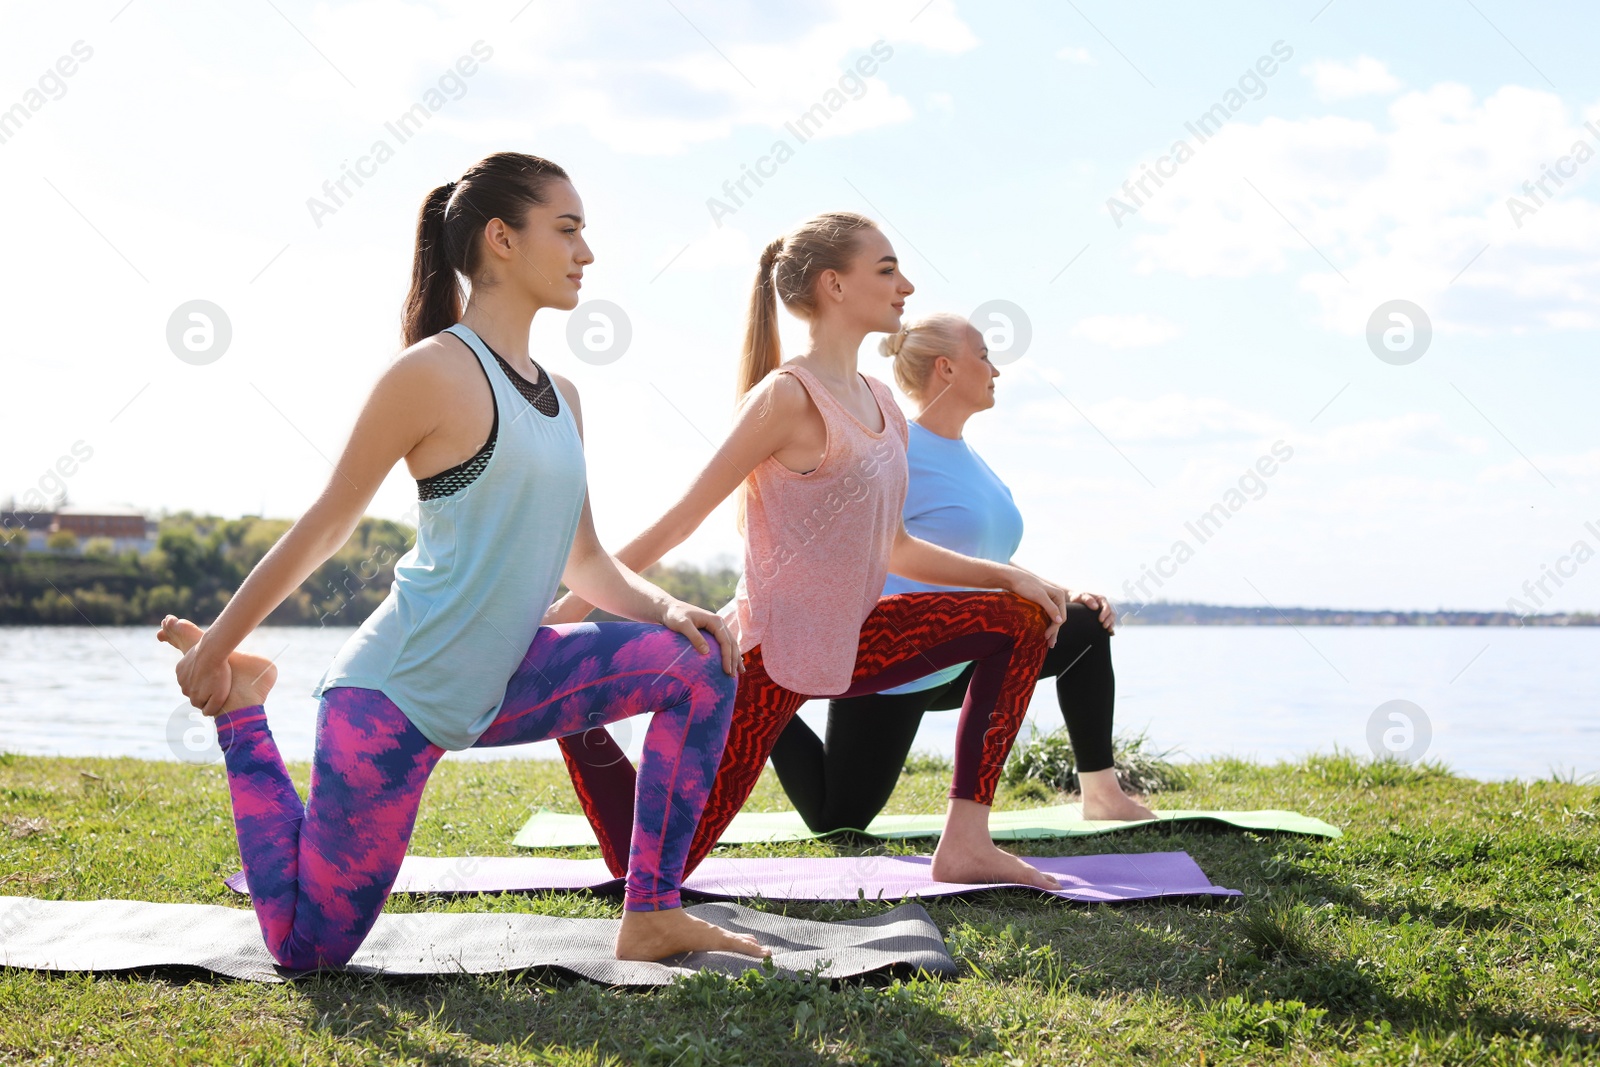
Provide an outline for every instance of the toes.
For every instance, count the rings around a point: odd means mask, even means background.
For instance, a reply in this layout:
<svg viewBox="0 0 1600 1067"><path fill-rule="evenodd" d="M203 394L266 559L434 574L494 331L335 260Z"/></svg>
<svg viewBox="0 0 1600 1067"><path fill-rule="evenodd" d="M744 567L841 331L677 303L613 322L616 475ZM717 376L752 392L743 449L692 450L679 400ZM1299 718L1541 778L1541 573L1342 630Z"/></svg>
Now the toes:
<svg viewBox="0 0 1600 1067"><path fill-rule="evenodd" d="M194 645L203 635L203 631L191 622L169 615L162 620L158 638L183 651Z"/></svg>
<svg viewBox="0 0 1600 1067"><path fill-rule="evenodd" d="M771 950L763 946L753 938L745 936L732 936L733 949L745 955L761 957L770 957Z"/></svg>

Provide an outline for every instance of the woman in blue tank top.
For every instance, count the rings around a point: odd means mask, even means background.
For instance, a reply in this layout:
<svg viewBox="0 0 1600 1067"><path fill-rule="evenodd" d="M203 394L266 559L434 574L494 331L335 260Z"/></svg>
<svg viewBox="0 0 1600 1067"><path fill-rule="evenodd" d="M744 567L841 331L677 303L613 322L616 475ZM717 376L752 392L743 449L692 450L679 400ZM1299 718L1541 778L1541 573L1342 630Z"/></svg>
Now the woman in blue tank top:
<svg viewBox="0 0 1600 1067"><path fill-rule="evenodd" d="M535 156L498 152L429 194L420 212L403 335L407 348L373 387L323 494L257 565L208 631L168 615L158 636L184 653L176 672L186 697L217 721L247 886L269 951L286 968L309 969L346 964L370 931L395 881L429 773L447 750L519 744L565 736L652 711L641 765L617 957L648 960L696 950L766 954L757 943L686 915L678 892L687 853L724 748L737 683L738 655L716 614L675 600L616 561L598 542L589 510L577 391L529 357L527 337L538 309L576 307L583 269L591 261L579 197L562 168ZM417 544L398 561L389 595L342 648L314 691L320 698L310 796L302 804L271 736L263 704L277 674L271 662L235 651L241 640L347 540L381 482L401 458L418 482ZM587 600L632 622L540 626L561 581ZM458 275L471 281L471 298L463 310Z"/></svg>
<svg viewBox="0 0 1600 1067"><path fill-rule="evenodd" d="M941 313L910 323L880 343L881 354L893 358L897 382L919 409L909 425L909 482L903 517L906 529L917 537L973 557L1008 563L1022 540L1022 518L1009 489L961 435L968 418L994 406L994 378L999 377L980 332L958 315ZM960 709L973 671L972 664L957 664L879 693L830 700L825 742L799 717L791 721L770 754L786 793L814 833L865 828L890 798L925 711ZM1114 687L1110 643L1116 615L1107 600L1093 593L1071 593L1064 620L1040 670L1040 678L1052 678L1074 751L1086 819L1138 820L1154 817L1145 805L1122 791L1113 766L1112 736ZM944 589L889 574L881 595Z"/></svg>

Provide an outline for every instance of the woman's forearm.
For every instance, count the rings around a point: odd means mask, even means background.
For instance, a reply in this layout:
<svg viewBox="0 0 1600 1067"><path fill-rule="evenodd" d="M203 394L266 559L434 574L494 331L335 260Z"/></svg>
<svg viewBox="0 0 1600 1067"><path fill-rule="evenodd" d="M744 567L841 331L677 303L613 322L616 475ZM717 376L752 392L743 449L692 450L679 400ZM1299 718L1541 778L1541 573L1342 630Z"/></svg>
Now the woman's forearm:
<svg viewBox="0 0 1600 1067"><path fill-rule="evenodd" d="M693 530L681 531L675 528L669 516L663 516L614 553L616 561L636 573L641 572L654 564L687 539Z"/></svg>
<svg viewBox="0 0 1600 1067"><path fill-rule="evenodd" d="M660 622L668 599L666 594L606 553L598 552L586 559L568 576L569 596L587 606L595 607L622 618L648 622Z"/></svg>
<svg viewBox="0 0 1600 1067"><path fill-rule="evenodd" d="M617 564L636 575L655 563L685 540L691 531L680 532L673 528L668 517L664 516L610 556L610 568L618 572ZM563 611L574 611L578 606L597 607L614 614L633 617L587 596L569 580L568 585L570 592L562 599ZM647 587L656 588L646 581Z"/></svg>
<svg viewBox="0 0 1600 1067"><path fill-rule="evenodd" d="M891 572L914 581L950 586L976 588L1011 589L1016 569L1009 565L967 556L909 535L896 539L891 555L889 568Z"/></svg>

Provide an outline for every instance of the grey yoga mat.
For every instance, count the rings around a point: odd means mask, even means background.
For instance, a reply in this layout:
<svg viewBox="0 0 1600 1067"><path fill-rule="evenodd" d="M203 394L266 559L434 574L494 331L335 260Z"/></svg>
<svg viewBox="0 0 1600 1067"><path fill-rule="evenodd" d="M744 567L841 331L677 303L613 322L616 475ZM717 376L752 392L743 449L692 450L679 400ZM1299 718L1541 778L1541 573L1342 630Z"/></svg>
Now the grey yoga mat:
<svg viewBox="0 0 1600 1067"><path fill-rule="evenodd" d="M939 882L932 879L930 858L925 856L858 856L854 857L708 858L682 883L684 892L695 896L725 899L809 900L904 899L962 895L1001 888L1006 885ZM619 891L622 880L611 877L602 860L573 860L539 857L436 857L406 856L391 891L401 893L459 893L533 891ZM1237 897L1240 891L1215 886L1186 851L1154 853L1121 853L1068 857L1032 857L1027 862L1057 877L1063 889L1046 894L1079 902L1108 902L1204 896ZM239 893L247 890L242 871L227 878L226 884Z"/></svg>
<svg viewBox="0 0 1600 1067"><path fill-rule="evenodd" d="M163 966L186 966L251 981L278 982L297 973L278 968L267 952L253 911L212 905L114 900L60 901L0 895L0 966L60 972L112 972ZM730 953L696 953L656 963L614 960L612 943L619 921L494 913L385 913L344 970L351 973L402 975L514 972L533 967L553 968L607 985L661 986L701 968L734 975L759 967L757 959ZM937 928L920 904L904 904L872 918L823 923L752 911L729 902L690 907L690 913L730 930L751 934L772 950L778 972L808 971L823 962L822 977L845 978L902 966L947 976L958 972Z"/></svg>

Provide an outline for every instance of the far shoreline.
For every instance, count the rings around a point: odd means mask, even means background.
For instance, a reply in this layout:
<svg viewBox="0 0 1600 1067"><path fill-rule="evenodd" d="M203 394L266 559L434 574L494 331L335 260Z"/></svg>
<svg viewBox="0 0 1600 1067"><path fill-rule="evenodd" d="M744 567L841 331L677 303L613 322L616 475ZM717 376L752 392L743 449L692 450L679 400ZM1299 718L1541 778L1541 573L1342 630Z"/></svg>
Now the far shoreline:
<svg viewBox="0 0 1600 1067"><path fill-rule="evenodd" d="M1413 611L1313 608L1240 607L1199 603L1155 601L1126 606L1113 601L1120 613L1119 622L1128 625L1229 625L1288 626L1305 625L1361 627L1367 626L1456 627L1600 627L1600 613L1577 612L1521 615L1508 611Z"/></svg>
<svg viewBox="0 0 1600 1067"><path fill-rule="evenodd" d="M1413 611L1364 609L1247 607L1189 602L1152 601L1141 604L1123 604L1113 599L1119 626L1209 626L1420 627L1583 628L1600 626L1600 613L1574 612L1520 615L1507 611ZM0 630L41 627L69 628L95 625L80 619L0 623ZM334 626L356 627L357 621L327 620L268 622L267 626L318 629ZM588 621L620 621L620 617L596 610Z"/></svg>

